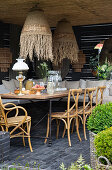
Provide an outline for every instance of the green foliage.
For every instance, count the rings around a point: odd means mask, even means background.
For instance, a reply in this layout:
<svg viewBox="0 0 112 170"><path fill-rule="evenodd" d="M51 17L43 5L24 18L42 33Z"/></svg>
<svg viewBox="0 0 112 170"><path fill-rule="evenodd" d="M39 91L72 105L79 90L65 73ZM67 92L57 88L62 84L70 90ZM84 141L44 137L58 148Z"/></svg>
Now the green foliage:
<svg viewBox="0 0 112 170"><path fill-rule="evenodd" d="M66 168L63 162L60 166L60 169L62 170L83 170L81 169L88 170L92 170L92 169L89 165L85 164L85 162L81 154L80 156L76 162L75 163L71 163L70 167Z"/></svg>
<svg viewBox="0 0 112 170"><path fill-rule="evenodd" d="M98 60L99 56L98 55L94 57L95 56L92 56L90 57L90 61L89 64L91 69L93 70L97 70L98 64L99 58Z"/></svg>
<svg viewBox="0 0 112 170"><path fill-rule="evenodd" d="M111 127L112 125L112 103L110 103L106 104L108 103L100 105L99 105L94 108L92 113L89 117L87 121L87 126L89 131L90 130L95 133L97 133L101 131L106 129L107 128Z"/></svg>
<svg viewBox="0 0 112 170"><path fill-rule="evenodd" d="M48 66L46 62L43 62L38 65L40 66L37 66L37 71L39 79L40 78L44 78L48 76Z"/></svg>
<svg viewBox="0 0 112 170"><path fill-rule="evenodd" d="M110 64L106 62L106 63L101 66L98 66L97 70L99 75L99 79L109 79L110 77L110 73L112 70L112 66L110 65L108 65Z"/></svg>
<svg viewBox="0 0 112 170"><path fill-rule="evenodd" d="M98 157L101 156L105 156L110 162L111 164L112 162L112 127L111 127L107 129L102 131L95 136L95 140L94 140L96 151L96 153Z"/></svg>
<svg viewBox="0 0 112 170"><path fill-rule="evenodd" d="M33 168L30 168L30 165L28 161L25 165L26 166L23 166L19 163L17 162L18 160L21 156L19 156L16 158L16 162L12 163L12 165L3 165L3 163L1 167L0 165L0 170L19 170L17 169L21 170L24 169L25 170L29 170L31 169L34 170L32 169L36 170L40 170L40 164L36 164L38 163L36 162L33 163ZM23 157L23 156L22 155L22 157Z"/></svg>

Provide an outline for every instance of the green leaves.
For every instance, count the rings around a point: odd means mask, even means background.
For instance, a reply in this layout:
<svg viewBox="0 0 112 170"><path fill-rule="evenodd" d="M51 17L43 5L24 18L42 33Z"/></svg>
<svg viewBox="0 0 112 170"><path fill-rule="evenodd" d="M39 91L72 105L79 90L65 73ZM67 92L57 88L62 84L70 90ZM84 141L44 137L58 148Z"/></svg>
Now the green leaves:
<svg viewBox="0 0 112 170"><path fill-rule="evenodd" d="M112 127L111 127L107 129L102 131L95 136L94 145L95 143L96 153L98 157L101 156L105 156L112 164Z"/></svg>
<svg viewBox="0 0 112 170"><path fill-rule="evenodd" d="M80 156L76 162L72 163L71 164L67 169L64 164L63 162L60 166L60 168L62 170L92 170L92 169L89 165L85 164L85 162L81 154Z"/></svg>
<svg viewBox="0 0 112 170"><path fill-rule="evenodd" d="M97 133L101 131L106 129L107 128L111 127L112 125L112 103L106 104L108 103L100 105L98 105L95 109L94 108L92 113L89 117L87 123L88 130L90 130L95 133Z"/></svg>
<svg viewBox="0 0 112 170"><path fill-rule="evenodd" d="M47 66L46 62L42 62L42 64L41 62L39 66L37 66L37 69L39 78L44 78L48 76L48 64Z"/></svg>
<svg viewBox="0 0 112 170"><path fill-rule="evenodd" d="M110 73L112 70L112 66L107 63L103 64L102 66L98 66L97 68L98 74L96 75L99 75L99 79L106 79L110 78Z"/></svg>
<svg viewBox="0 0 112 170"><path fill-rule="evenodd" d="M90 63L90 68L93 70L97 70L98 63L99 59L98 60L99 56L98 55L94 57L92 56L90 57L90 61L89 65Z"/></svg>

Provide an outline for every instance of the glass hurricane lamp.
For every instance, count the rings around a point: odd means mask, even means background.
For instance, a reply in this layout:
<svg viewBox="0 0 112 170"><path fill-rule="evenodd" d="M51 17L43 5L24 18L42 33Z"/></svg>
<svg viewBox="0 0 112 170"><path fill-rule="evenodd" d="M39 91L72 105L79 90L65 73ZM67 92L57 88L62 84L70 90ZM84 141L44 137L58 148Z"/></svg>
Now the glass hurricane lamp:
<svg viewBox="0 0 112 170"><path fill-rule="evenodd" d="M17 95L23 95L22 92L22 82L25 78L25 76L23 76L23 71L27 71L29 69L28 65L23 61L26 59L16 59L17 61L13 66L12 70L14 71L18 71L19 73L18 77L17 75L16 78L19 82L19 94Z"/></svg>

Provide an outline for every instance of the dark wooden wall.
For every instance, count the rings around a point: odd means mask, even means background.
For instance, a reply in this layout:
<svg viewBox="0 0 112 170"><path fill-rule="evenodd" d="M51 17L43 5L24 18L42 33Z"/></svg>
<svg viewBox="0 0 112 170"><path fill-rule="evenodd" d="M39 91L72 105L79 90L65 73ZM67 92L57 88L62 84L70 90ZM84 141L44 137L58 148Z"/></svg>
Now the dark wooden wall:
<svg viewBox="0 0 112 170"><path fill-rule="evenodd" d="M77 42L80 50L83 50L83 52L86 56L86 63L83 68L81 73L75 73L74 71L72 76L74 80L77 80L81 78L86 79L90 79L95 77L92 77L91 71L89 71L90 67L89 66L90 56L91 56L95 57L98 53L98 50L95 50L94 48L96 45L97 44L101 41L110 38L108 37L112 37L112 23L108 23L110 24L101 24L93 25L77 26L73 27L75 35L76 35Z"/></svg>
<svg viewBox="0 0 112 170"><path fill-rule="evenodd" d="M89 68L89 62L90 56L95 56L98 52L98 50L94 50L94 46L102 40L104 40L110 37L112 37L112 23L108 24L99 24L95 25L79 26L74 26L73 28L77 41L80 50L82 50L86 55L86 63L84 67L87 68ZM15 77L16 75L16 73L12 72L12 67L19 55L19 41L21 29L21 27L17 25L9 24L4 23L0 22L0 48L7 47L9 47L12 53L13 58L13 62L10 67L9 72L3 73L0 72L0 83L2 79L10 79ZM80 79L82 75L82 73L77 75L75 74L77 73L73 73L73 78L75 81L75 76L78 78L76 79ZM52 33L53 31L56 28L52 28Z"/></svg>
<svg viewBox="0 0 112 170"><path fill-rule="evenodd" d="M89 61L89 57L92 56L96 55L98 51L96 50L94 50L95 45L99 43L101 41L110 38L108 37L112 37L112 23L108 24L99 24L95 25L79 26L73 27L76 37L78 44L80 49L83 50L84 54L86 54L86 60L88 64Z"/></svg>
<svg viewBox="0 0 112 170"><path fill-rule="evenodd" d="M12 72L12 67L19 55L19 40L21 29L21 27L17 25L9 24L4 23L0 22L0 48L6 48L4 47L10 48L10 50L12 53L12 61L13 61L8 72L0 72L0 84L2 80L3 79L7 80L15 77L16 73L14 72Z"/></svg>

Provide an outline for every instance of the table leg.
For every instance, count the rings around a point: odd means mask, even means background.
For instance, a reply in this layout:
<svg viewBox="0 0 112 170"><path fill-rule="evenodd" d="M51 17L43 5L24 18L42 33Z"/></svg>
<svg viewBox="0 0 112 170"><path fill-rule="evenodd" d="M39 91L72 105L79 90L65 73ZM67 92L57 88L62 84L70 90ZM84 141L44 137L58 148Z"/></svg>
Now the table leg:
<svg viewBox="0 0 112 170"><path fill-rule="evenodd" d="M52 144L51 131L51 118L52 106L52 100L50 98L49 103L49 141L48 146L51 146Z"/></svg>

